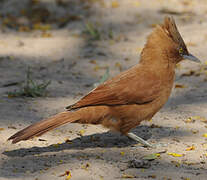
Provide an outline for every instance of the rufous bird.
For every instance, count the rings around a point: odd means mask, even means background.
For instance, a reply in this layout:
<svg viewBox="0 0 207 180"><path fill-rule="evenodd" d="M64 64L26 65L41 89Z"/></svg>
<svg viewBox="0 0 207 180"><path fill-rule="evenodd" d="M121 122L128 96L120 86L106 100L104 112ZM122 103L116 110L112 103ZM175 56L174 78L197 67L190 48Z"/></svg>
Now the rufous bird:
<svg viewBox="0 0 207 180"><path fill-rule="evenodd" d="M191 60L196 62L200 62L198 58L189 53L172 17L165 17L163 25L158 25L152 33L148 37L147 42L141 53L140 60L138 64L101 84L90 92L76 103L67 107L67 110L51 117L31 125L13 135L8 139L15 143L23 140L27 140L36 136L39 136L57 127L67 123L96 124L100 124L108 128L119 132L141 143L146 146L151 146L148 142L137 136L129 131L139 125L142 120L150 120L163 106L167 101L171 93L174 81L176 64L185 59Z"/></svg>

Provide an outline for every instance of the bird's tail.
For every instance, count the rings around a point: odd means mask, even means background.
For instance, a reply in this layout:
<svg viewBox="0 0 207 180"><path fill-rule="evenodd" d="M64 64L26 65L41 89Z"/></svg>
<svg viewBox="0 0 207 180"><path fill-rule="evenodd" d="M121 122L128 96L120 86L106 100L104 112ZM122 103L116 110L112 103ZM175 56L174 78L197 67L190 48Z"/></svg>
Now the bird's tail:
<svg viewBox="0 0 207 180"><path fill-rule="evenodd" d="M73 122L77 120L79 120L76 113L67 111L66 111L55 115L47 119L45 119L29 126L26 128L18 132L9 138L8 140L12 140L12 143L16 143L23 140L27 140L33 137L42 135L43 134L50 130L51 130L57 127L66 123Z"/></svg>

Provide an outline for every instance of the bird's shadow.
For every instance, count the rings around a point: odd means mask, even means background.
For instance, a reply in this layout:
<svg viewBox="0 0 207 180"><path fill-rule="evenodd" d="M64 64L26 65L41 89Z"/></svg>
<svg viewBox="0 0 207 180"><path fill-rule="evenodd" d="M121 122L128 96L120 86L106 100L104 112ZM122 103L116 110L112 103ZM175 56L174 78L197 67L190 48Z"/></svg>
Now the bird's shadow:
<svg viewBox="0 0 207 180"><path fill-rule="evenodd" d="M136 144L137 144L137 142L123 135L109 131L110 132L99 133L78 137L70 141L67 141L63 143L59 144L54 144L44 147L35 147L37 146L30 148L22 148L14 150L8 151L4 151L3 154L7 156L14 157L23 157L29 155L34 155L41 154L47 152L58 152L63 150L72 149L80 149L78 150L89 148L95 148L99 147L101 148L122 147L132 146ZM142 138L146 140L150 139L152 135L150 131L151 128L147 126L143 125L144 126L140 126L134 130L137 135Z"/></svg>

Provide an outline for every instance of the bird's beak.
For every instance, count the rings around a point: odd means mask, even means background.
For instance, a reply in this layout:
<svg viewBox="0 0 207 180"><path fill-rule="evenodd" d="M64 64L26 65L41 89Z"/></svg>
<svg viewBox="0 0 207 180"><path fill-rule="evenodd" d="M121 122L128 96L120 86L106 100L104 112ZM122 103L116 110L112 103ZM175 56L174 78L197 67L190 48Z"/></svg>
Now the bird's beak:
<svg viewBox="0 0 207 180"><path fill-rule="evenodd" d="M194 62L201 63L201 61L196 57L189 53L188 55L183 55L183 58Z"/></svg>

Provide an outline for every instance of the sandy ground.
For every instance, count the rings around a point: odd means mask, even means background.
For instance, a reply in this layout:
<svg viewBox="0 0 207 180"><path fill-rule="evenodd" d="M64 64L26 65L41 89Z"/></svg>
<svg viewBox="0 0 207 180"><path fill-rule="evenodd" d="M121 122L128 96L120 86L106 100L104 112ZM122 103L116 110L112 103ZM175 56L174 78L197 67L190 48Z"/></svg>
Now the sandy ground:
<svg viewBox="0 0 207 180"><path fill-rule="evenodd" d="M47 0L36 1L20 0L0 1L0 73L0 175L0 180L39 180L54 179L91 180L136 179L161 179L165 180L176 179L188 180L193 179L207 180L207 140L204 136L207 131L207 74L206 56L207 34L207 4L205 0L171 0L167 1L161 0L130 0L126 1L96 0L62 0L57 1ZM39 138L16 144L7 141L8 137L24 127L63 110L65 106L72 104L93 88L95 83L99 82L108 67L112 76L132 66L138 62L140 52L146 40L147 35L152 31L154 24L162 22L164 15L173 15L181 33L191 53L202 59L202 65L185 61L177 67L176 86L168 102L156 116L149 122L144 122L133 131L152 144L158 144L158 148L152 149L146 148L127 138L111 132L99 126L69 124L52 131ZM31 66L32 78L37 82L51 80L48 90L49 94L45 97L33 98L27 97L9 98L6 93L19 88L15 83L24 81L28 66ZM93 40L89 34L85 34L86 26L89 22L98 28L100 40ZM35 18L40 19L44 26L35 29L32 25L37 23ZM66 171L70 171L72 177L62 176ZM25 32L25 26L30 27L29 32ZM51 27L47 27L49 23Z"/></svg>

